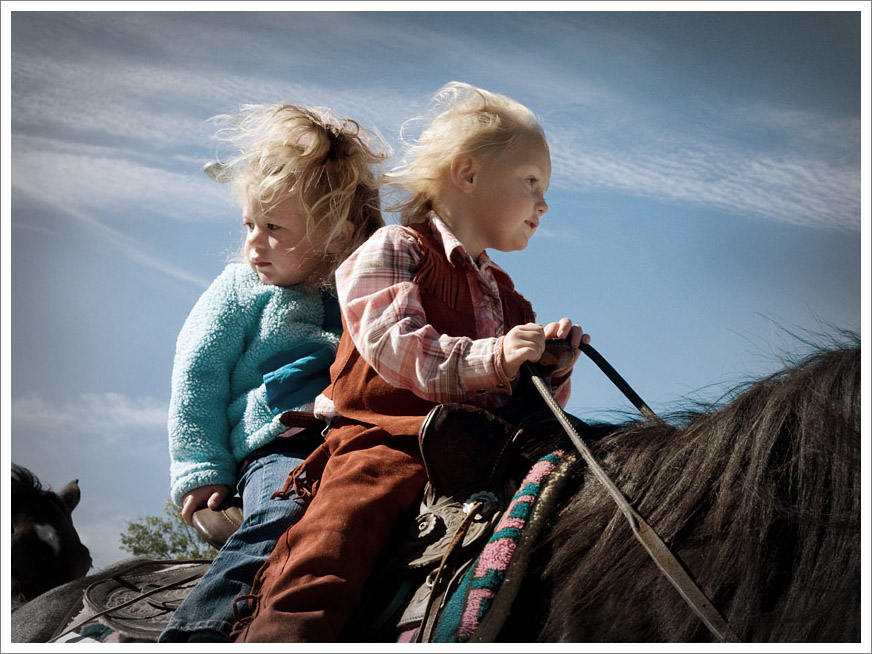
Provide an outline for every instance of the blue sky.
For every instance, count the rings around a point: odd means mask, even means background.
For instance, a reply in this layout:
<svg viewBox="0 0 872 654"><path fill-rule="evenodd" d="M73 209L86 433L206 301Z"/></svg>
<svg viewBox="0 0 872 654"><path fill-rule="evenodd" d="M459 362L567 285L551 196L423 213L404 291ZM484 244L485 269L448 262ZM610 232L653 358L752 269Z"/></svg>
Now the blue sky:
<svg viewBox="0 0 872 654"><path fill-rule="evenodd" d="M397 149L401 122L424 111L429 96L448 80L460 80L512 96L537 112L550 140L554 168L547 215L527 251L495 255L546 322L567 315L584 326L594 344L656 411L667 411L686 399L714 399L734 384L774 370L805 347L785 334L827 327L867 330L868 239L868 152L861 148L861 123L868 130L868 104L861 88L861 22L869 26L868 3L849 2L799 5L824 12L782 12L783 4L707 3L728 11L581 11L583 3L526 5L551 9L535 13L489 11L495 4L437 4L439 9L478 7L484 11L348 12L366 4L309 4L320 11L164 12L206 4L145 3L162 11L107 12L99 3L62 3L59 11L32 11L44 3L4 2L3 213L3 455L29 468L55 489L78 477L84 494L74 519L99 568L123 556L118 538L130 519L161 512L169 492L166 416L175 337L193 303L241 242L240 215L226 188L210 181L201 170L215 152L210 117L247 103L283 101L326 106L376 129ZM633 409L592 364L582 360L568 409L582 419ZM606 10L635 4L593 5Z"/></svg>

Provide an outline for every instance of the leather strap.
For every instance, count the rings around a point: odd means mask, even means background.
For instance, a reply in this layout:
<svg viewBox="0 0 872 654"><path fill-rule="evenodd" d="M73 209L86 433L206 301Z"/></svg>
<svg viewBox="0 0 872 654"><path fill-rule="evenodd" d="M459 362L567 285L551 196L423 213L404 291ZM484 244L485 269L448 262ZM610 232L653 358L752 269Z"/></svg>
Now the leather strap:
<svg viewBox="0 0 872 654"><path fill-rule="evenodd" d="M536 388L551 411L597 478L604 486L628 521L634 534L661 571L676 589L684 600L718 639L725 642L742 642L658 535L636 511L595 459L591 451L578 434L561 408L554 399L548 387L535 368L534 364L527 362L525 365Z"/></svg>
<svg viewBox="0 0 872 654"><path fill-rule="evenodd" d="M454 554L457 549L470 525L484 504L480 501L476 501L471 507L466 517L458 528L438 567L434 572L431 591L421 624L419 628L414 642L418 643L425 642L432 642L433 632L436 626L441 602L444 597L448 587L447 582L457 566L453 565Z"/></svg>
<svg viewBox="0 0 872 654"><path fill-rule="evenodd" d="M660 419L647 405L622 377L593 347L588 344L581 344L580 348L624 394L646 419L659 421Z"/></svg>
<svg viewBox="0 0 872 654"><path fill-rule="evenodd" d="M322 430L327 426L326 422L316 417L313 413L294 411L285 411L280 416L280 422L287 427L313 428Z"/></svg>
<svg viewBox="0 0 872 654"><path fill-rule="evenodd" d="M112 614L165 591L191 583L201 578L212 561L208 559L194 559L183 561L152 561L146 560L136 563L128 569L107 580L94 583L85 590L86 599L89 590L98 586L114 580L120 585L129 586L129 582L123 582L124 575L131 574L139 567L155 564L168 566L175 563L196 564L192 567L194 573L175 575L172 581L154 586L143 588L138 595L131 590L130 599L120 603L112 605L71 626L51 638L48 642L52 643L69 634L75 632L82 627L97 620L102 617Z"/></svg>

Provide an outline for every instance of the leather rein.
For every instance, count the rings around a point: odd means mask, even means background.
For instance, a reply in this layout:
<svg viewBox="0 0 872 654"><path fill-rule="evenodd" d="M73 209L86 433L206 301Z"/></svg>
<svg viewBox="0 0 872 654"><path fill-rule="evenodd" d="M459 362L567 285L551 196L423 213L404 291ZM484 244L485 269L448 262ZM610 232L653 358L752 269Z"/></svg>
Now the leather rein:
<svg viewBox="0 0 872 654"><path fill-rule="evenodd" d="M606 489L619 509L625 516L635 536L664 575L711 632L722 642L741 642L737 635L659 536L634 508L595 459L591 451L578 434L562 409L553 398L550 387L540 374L537 366L528 362L525 365L538 392L586 462L593 473ZM603 357L590 345L582 344L581 349L627 397L648 421L662 421Z"/></svg>

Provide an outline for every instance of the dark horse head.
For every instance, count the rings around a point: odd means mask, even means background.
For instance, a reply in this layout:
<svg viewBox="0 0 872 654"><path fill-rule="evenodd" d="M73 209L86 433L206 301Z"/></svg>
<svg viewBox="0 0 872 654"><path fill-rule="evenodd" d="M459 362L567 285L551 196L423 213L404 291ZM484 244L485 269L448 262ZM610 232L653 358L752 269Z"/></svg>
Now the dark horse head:
<svg viewBox="0 0 872 654"><path fill-rule="evenodd" d="M26 468L13 464L12 473L12 498L11 591L13 604L21 604L59 585L84 576L91 567L91 557L88 549L81 542L72 522L71 513L81 499L77 480L72 481L57 493L43 488L36 476Z"/></svg>

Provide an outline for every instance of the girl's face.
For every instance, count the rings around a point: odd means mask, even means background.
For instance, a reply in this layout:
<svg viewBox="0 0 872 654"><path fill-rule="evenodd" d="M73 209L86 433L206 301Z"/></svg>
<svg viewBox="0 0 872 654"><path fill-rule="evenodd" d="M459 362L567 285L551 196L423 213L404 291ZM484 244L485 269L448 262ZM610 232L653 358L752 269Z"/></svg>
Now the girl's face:
<svg viewBox="0 0 872 654"><path fill-rule="evenodd" d="M300 210L296 196L292 195L268 205L247 198L243 213L243 223L247 231L243 253L246 260L257 274L262 283L280 286L292 286L306 281L321 262L321 256L306 235L305 219Z"/></svg>
<svg viewBox="0 0 872 654"><path fill-rule="evenodd" d="M539 225L540 217L549 209L544 197L550 181L551 165L548 149L542 142L532 137L526 137L506 152L491 159L479 159L475 161L469 198L471 211L467 219L469 223L461 228L469 242L461 241L475 259L487 248L507 252L525 249Z"/></svg>

